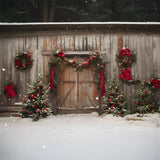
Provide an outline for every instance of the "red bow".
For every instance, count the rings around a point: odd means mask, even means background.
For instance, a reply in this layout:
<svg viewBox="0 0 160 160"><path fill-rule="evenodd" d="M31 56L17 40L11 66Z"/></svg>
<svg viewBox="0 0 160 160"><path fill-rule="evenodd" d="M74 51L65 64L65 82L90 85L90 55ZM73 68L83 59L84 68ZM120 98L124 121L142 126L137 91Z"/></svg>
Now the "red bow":
<svg viewBox="0 0 160 160"><path fill-rule="evenodd" d="M19 66L23 66L22 65L19 60L15 60L15 62L16 66L21 67Z"/></svg>
<svg viewBox="0 0 160 160"><path fill-rule="evenodd" d="M100 87L101 91L100 89L101 92L101 96L104 96L105 92L105 81L103 69L101 69L100 76Z"/></svg>
<svg viewBox="0 0 160 160"><path fill-rule="evenodd" d="M53 90L54 88L54 69L52 65L50 73L49 84L50 90Z"/></svg>
<svg viewBox="0 0 160 160"><path fill-rule="evenodd" d="M120 56L122 57L126 54L128 56L130 56L130 52L129 54L130 50L126 48L127 49L121 49L121 51L119 52L121 52Z"/></svg>
<svg viewBox="0 0 160 160"><path fill-rule="evenodd" d="M128 82L128 80L132 80L131 73L130 74L131 70L129 67L128 69L122 68L121 70L121 74L119 76L120 79L122 80L126 79Z"/></svg>
<svg viewBox="0 0 160 160"><path fill-rule="evenodd" d="M155 80L154 77L151 81L153 84L153 88L156 89L157 88L158 89L160 85L160 80Z"/></svg>
<svg viewBox="0 0 160 160"><path fill-rule="evenodd" d="M9 86L7 85L4 86L4 91L8 92L7 93L7 97L10 98L10 97L14 98L16 95L17 97L17 95L14 90L14 84L10 84Z"/></svg>

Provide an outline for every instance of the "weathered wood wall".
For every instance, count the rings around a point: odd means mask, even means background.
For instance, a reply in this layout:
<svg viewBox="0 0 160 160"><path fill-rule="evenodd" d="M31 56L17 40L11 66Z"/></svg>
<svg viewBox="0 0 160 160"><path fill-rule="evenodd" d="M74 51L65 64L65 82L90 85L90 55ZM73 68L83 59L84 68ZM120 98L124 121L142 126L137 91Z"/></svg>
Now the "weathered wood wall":
<svg viewBox="0 0 160 160"><path fill-rule="evenodd" d="M50 51L58 49L62 49L65 51L84 51L91 51L96 50L103 51L104 55L104 61L108 61L106 68L107 72L106 73L107 80L106 85L108 85L110 80L116 75L117 78L119 74L118 66L115 60L115 56L119 49L123 47L128 47L133 50L137 53L137 62L132 65L132 74L134 79L146 80L150 80L154 76L160 77L160 30L152 31L152 27L148 27L147 30L142 27L140 29L136 29L131 26L129 30L125 28L119 29L117 24L117 27L112 29L103 27L103 26L99 29L93 28L89 30L83 25L85 29L71 29L65 28L58 29L42 30L40 26L38 30L30 30L31 26L26 27L27 32L17 30L16 32L6 31L2 31L0 37L0 108L10 106L14 106L15 102L21 102L23 98L27 91L26 83L31 83L34 81L35 75L39 73L41 74L48 75L48 64L45 64L45 59L49 59L49 55L42 54L46 51L50 52ZM17 70L14 66L13 60L15 53L26 50L32 52L32 54L34 61L32 69L28 72L21 72ZM3 88L7 80L14 81L18 87L19 91L19 96L12 100L8 99L3 93ZM136 87L135 85L130 85L122 84L126 98L127 96L128 103L128 107L133 113L134 109L134 95Z"/></svg>

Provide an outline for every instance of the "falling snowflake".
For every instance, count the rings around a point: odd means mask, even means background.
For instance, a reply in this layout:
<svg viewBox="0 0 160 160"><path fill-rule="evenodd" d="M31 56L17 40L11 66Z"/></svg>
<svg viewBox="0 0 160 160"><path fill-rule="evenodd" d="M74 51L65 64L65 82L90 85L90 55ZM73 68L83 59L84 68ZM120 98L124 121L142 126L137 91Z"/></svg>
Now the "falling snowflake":
<svg viewBox="0 0 160 160"><path fill-rule="evenodd" d="M4 126L7 127L7 123L5 123Z"/></svg>
<svg viewBox="0 0 160 160"><path fill-rule="evenodd" d="M44 149L47 147L44 145L41 147Z"/></svg>
<svg viewBox="0 0 160 160"><path fill-rule="evenodd" d="M6 69L4 68L2 68L2 70L4 73Z"/></svg>

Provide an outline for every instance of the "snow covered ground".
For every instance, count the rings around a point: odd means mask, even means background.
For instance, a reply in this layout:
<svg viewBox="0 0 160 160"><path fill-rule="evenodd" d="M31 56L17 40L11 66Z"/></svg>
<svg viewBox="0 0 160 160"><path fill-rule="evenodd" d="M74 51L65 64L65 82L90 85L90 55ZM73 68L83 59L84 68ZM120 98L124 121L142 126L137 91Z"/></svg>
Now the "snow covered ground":
<svg viewBox="0 0 160 160"><path fill-rule="evenodd" d="M142 118L137 117L137 115L129 115L123 118L117 117L113 117L109 115L98 116L96 112L91 114L86 114L78 115L74 114L70 115L66 115L50 116L46 119L41 119L37 122L32 122L31 119L23 119L15 117L4 118L0 118L0 160L73 160L160 160L160 114L148 114Z"/></svg>

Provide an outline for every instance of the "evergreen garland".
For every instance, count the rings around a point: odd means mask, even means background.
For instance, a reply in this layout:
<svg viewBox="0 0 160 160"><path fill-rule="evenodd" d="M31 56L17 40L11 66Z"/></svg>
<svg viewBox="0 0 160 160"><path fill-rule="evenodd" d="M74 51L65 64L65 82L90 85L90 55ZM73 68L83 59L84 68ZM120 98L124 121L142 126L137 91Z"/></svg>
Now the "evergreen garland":
<svg viewBox="0 0 160 160"><path fill-rule="evenodd" d="M53 56L49 62L49 74L51 70L52 65L54 68L54 79L53 90L51 90L56 96L57 92L57 89L60 82L58 69L58 65L61 63L69 67L74 67L77 72L82 70L85 69L93 68L95 74L98 91L101 88L99 87L101 82L100 81L100 73L103 72L104 74L105 70L105 67L106 63L102 61L102 54L97 51L98 52L94 52L90 55L89 59L83 62L81 62L77 63L75 60L67 58L66 57L62 49L59 51L55 51L53 52ZM49 76L50 78L50 75Z"/></svg>

